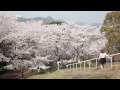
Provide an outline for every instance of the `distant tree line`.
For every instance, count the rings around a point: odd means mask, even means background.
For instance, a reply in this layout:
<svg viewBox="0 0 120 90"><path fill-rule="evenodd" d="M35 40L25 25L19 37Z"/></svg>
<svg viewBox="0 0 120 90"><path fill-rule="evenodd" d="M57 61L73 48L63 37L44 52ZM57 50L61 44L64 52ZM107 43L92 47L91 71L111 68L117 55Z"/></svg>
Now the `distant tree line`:
<svg viewBox="0 0 120 90"><path fill-rule="evenodd" d="M55 22L51 22L48 24L55 24L60 25L64 22L57 21L53 21Z"/></svg>

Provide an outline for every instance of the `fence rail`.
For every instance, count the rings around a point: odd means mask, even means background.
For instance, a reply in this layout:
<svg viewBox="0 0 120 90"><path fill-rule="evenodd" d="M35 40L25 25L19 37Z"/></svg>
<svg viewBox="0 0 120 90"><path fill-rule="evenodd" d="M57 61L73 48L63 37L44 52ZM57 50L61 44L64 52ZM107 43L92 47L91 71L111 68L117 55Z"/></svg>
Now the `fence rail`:
<svg viewBox="0 0 120 90"><path fill-rule="evenodd" d="M67 69L67 71L77 71L78 69L78 64L79 66L80 71L82 69L82 65L83 63L83 68L85 71L86 67L86 63L88 63L88 68L91 69L91 62L94 61L95 61L95 67L98 68L98 59L100 58L95 58L91 59L79 62L78 63L74 63L66 65ZM113 64L113 56L120 55L120 53L115 53L117 54L107 55L109 56L106 56L110 58L111 64L110 63L112 69ZM58 63L58 70L60 70L60 65Z"/></svg>

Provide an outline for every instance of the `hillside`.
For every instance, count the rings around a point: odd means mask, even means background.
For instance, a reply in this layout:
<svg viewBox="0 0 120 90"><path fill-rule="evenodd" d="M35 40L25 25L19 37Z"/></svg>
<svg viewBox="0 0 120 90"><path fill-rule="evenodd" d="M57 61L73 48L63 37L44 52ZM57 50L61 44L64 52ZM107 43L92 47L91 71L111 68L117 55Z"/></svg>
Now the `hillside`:
<svg viewBox="0 0 120 90"><path fill-rule="evenodd" d="M45 23L51 23L49 22L59 21L54 19L50 16L49 16L45 18L41 17L30 18L20 17L17 18L17 21L21 22L32 21L30 20L35 21L41 21L41 20Z"/></svg>
<svg viewBox="0 0 120 90"><path fill-rule="evenodd" d="M120 62L116 62L118 63L114 63L114 65L112 69L108 66L110 65L107 65L105 70L103 71L98 68L98 69L93 68L89 70L90 69L76 71L74 72L66 72L66 70L62 70L51 73L44 74L38 75L40 74L36 75L33 75L27 78L28 79L120 79Z"/></svg>
<svg viewBox="0 0 120 90"><path fill-rule="evenodd" d="M41 19L44 23L48 23L57 21L68 22L64 20L57 20L50 16L49 16L45 18L41 17L29 18L21 17L17 17L17 21L21 22L34 21L41 21ZM84 26L87 25L93 26L97 28L99 28L101 24L99 23L93 23L79 22L75 22L76 25Z"/></svg>
<svg viewBox="0 0 120 90"><path fill-rule="evenodd" d="M106 37L105 39L104 34L100 33L100 26L99 28L89 25L80 26L75 24L76 23L69 23L67 22L60 25L56 24L43 24L41 20L39 22L40 18L36 18L34 19L39 21L23 22L18 21L18 18L8 13L1 13L0 16L0 54L4 56L5 57L10 58L9 65L3 67L4 69L11 70L20 70L22 66L23 67L31 69L32 68L38 69L36 68L41 68L45 70L50 68L51 69L56 69L56 62L60 60L73 60L74 58L81 59L81 55L83 51L85 59L91 58L98 57L100 48L103 48L106 42ZM54 20L50 17L45 18L49 21Z"/></svg>

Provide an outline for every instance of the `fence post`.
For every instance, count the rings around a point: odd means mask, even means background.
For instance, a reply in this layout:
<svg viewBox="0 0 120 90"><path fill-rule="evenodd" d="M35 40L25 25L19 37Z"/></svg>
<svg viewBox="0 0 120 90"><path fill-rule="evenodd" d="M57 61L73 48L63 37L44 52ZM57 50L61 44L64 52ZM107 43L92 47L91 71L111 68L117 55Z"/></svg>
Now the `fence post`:
<svg viewBox="0 0 120 90"><path fill-rule="evenodd" d="M67 73L68 71L68 65L66 65L67 69Z"/></svg>
<svg viewBox="0 0 120 90"><path fill-rule="evenodd" d="M111 58L111 69L112 67L113 61L111 56Z"/></svg>
<svg viewBox="0 0 120 90"><path fill-rule="evenodd" d="M58 70L60 70L59 65L58 63Z"/></svg>
<svg viewBox="0 0 120 90"><path fill-rule="evenodd" d="M77 62L76 64L76 72L77 70Z"/></svg>
<svg viewBox="0 0 120 90"><path fill-rule="evenodd" d="M80 71L81 69L81 62L80 64Z"/></svg>
<svg viewBox="0 0 120 90"><path fill-rule="evenodd" d="M73 73L74 71L74 63L73 65Z"/></svg>
<svg viewBox="0 0 120 90"><path fill-rule="evenodd" d="M96 70L97 68L97 58L96 60Z"/></svg>
<svg viewBox="0 0 120 90"><path fill-rule="evenodd" d="M85 69L85 61L84 63L84 71Z"/></svg>
<svg viewBox="0 0 120 90"><path fill-rule="evenodd" d="M71 70L71 63L70 65L70 72Z"/></svg>
<svg viewBox="0 0 120 90"><path fill-rule="evenodd" d="M90 60L89 63L89 70L91 68L90 65Z"/></svg>

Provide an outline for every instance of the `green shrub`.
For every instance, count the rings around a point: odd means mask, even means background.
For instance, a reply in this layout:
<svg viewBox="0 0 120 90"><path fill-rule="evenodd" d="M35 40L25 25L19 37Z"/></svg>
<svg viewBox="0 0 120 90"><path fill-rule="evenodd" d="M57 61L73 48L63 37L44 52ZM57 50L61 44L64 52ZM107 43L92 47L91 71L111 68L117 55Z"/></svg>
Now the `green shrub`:
<svg viewBox="0 0 120 90"><path fill-rule="evenodd" d="M60 25L64 22L55 21L57 22L51 22L48 24L55 24Z"/></svg>

